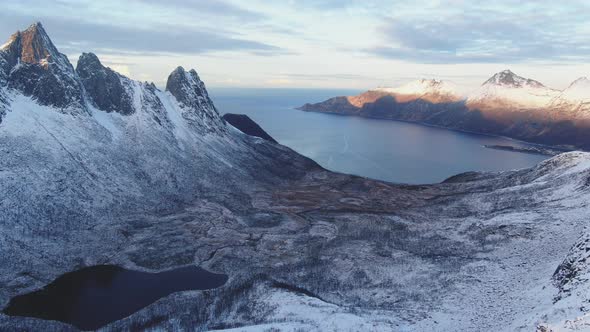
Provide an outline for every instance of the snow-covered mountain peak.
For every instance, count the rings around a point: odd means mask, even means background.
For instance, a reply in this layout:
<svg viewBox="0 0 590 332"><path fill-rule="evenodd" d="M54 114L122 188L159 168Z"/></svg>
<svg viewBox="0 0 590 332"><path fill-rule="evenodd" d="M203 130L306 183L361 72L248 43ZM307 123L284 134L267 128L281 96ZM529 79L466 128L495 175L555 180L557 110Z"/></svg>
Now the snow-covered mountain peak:
<svg viewBox="0 0 590 332"><path fill-rule="evenodd" d="M519 76L509 70L505 70L496 74L482 84L480 88L470 94L467 101L472 107L489 109L490 108L502 110L503 109L523 110L545 108L559 93L559 91L546 87L541 83L537 81Z"/></svg>
<svg viewBox="0 0 590 332"><path fill-rule="evenodd" d="M566 90L564 90L564 93L569 92L579 92L585 94L583 95L584 99L590 99L590 80L586 77L581 77L576 80L570 84Z"/></svg>
<svg viewBox="0 0 590 332"><path fill-rule="evenodd" d="M401 86L397 91L403 92L412 93L456 93L456 88L454 84L446 81L433 79L420 79Z"/></svg>
<svg viewBox="0 0 590 332"><path fill-rule="evenodd" d="M36 64L40 65L46 69L52 63L67 67L69 64L67 57L59 52L51 40L41 23L37 22L23 31L18 31L10 37L9 41L3 45L2 50L6 52L10 62L14 64L21 62L31 64Z"/></svg>
<svg viewBox="0 0 590 332"><path fill-rule="evenodd" d="M170 75L167 86L167 92L160 91L152 84L138 82L122 75L103 65L94 53L83 53L80 57L75 70L66 56L58 51L40 23L35 23L25 30L15 33L0 52L0 121L13 109L23 109L27 107L13 107L11 100L24 102L28 100L57 112L103 118L102 112L115 113L126 116L137 115L128 119L147 126L154 125L168 133L173 129L177 133L186 134L225 133L227 128L214 106L203 83L195 70L186 71L180 66Z"/></svg>
<svg viewBox="0 0 590 332"><path fill-rule="evenodd" d="M590 81L587 77L582 77L573 82L554 99L551 104L551 108L565 111L573 117L580 118L587 118L590 114Z"/></svg>
<svg viewBox="0 0 590 332"><path fill-rule="evenodd" d="M390 93L399 95L416 96L449 96L455 98L459 98L460 94L457 87L454 83L446 81L434 79L419 79L408 83L398 87L383 87L375 89L375 91Z"/></svg>
<svg viewBox="0 0 590 332"><path fill-rule="evenodd" d="M524 87L531 87L544 88L543 84L537 81L530 79L522 77L507 69L498 73L497 73L485 82L484 81L483 85L497 85L507 87L521 88Z"/></svg>
<svg viewBox="0 0 590 332"><path fill-rule="evenodd" d="M47 34L41 23L35 23L23 31L19 31L14 34L0 52L0 79L7 80L5 84L10 89L19 91L26 96L31 96L40 104L55 107L67 112L78 113L84 110L83 90L73 67L66 56L60 53Z"/></svg>
<svg viewBox="0 0 590 332"><path fill-rule="evenodd" d="M176 98L184 112L183 116L191 122L201 122L214 131L225 128L224 122L220 116L209 96L204 83L200 78L196 71L192 69L187 72L183 67L179 66L169 75L166 86L166 91Z"/></svg>
<svg viewBox="0 0 590 332"><path fill-rule="evenodd" d="M590 99L590 80L586 77L581 77L572 83L568 88L563 91L563 94L569 97L574 98L579 100L584 99Z"/></svg>
<svg viewBox="0 0 590 332"><path fill-rule="evenodd" d="M590 85L590 80L585 76L583 76L574 81L570 86L575 85L581 84Z"/></svg>

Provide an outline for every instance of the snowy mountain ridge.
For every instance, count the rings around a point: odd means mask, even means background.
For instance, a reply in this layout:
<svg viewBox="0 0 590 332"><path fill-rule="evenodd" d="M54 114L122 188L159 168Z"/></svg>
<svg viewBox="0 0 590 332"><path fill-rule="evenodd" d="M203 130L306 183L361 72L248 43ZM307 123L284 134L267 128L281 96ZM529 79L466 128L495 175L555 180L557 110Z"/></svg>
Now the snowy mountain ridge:
<svg viewBox="0 0 590 332"><path fill-rule="evenodd" d="M506 70L495 75L487 81L478 89L468 95L467 100L467 104L474 107L485 108L497 108L524 109L544 108L549 105L550 101L558 95L559 91L548 88L539 82L521 77L508 70Z"/></svg>
<svg viewBox="0 0 590 332"><path fill-rule="evenodd" d="M421 79L410 82L399 87L380 87L373 90L376 91L404 95L414 95L419 96L432 94L447 95L460 99L461 95L458 91L457 87L454 83L446 81L433 79Z"/></svg>
<svg viewBox="0 0 590 332"><path fill-rule="evenodd" d="M1 73L0 90L0 150L3 156L0 162L0 183L4 189L23 187L17 193L6 194L16 200L3 200L0 204L26 206L18 217L21 222L34 224L55 219L54 213L72 212L71 220L75 220L80 211L86 211L89 219L100 216L94 214L113 199L128 202L129 208L151 202L156 205L164 197L171 197L174 204L189 200L199 185L211 185L207 180L214 176L201 178L205 173L216 174L222 169L235 167L242 158L253 158L251 148L245 143L250 139L230 130L219 115L208 95L205 86L194 70L186 71L180 66L168 78L167 91L161 91L152 83L134 81L103 66L93 53L83 53L75 70L65 55L58 52L39 22L27 29L12 36L8 45L0 54ZM66 201L57 198L51 210L38 203L40 195L55 196L55 179L61 179L63 188L76 188L81 198L78 202L69 201L73 197L65 195ZM89 204L93 209L81 208L79 204ZM249 170L235 169L236 175ZM286 153L286 149L278 149L276 153ZM10 220L11 212L4 216Z"/></svg>
<svg viewBox="0 0 590 332"><path fill-rule="evenodd" d="M509 70L505 70L496 74L486 81L477 89L468 95L466 102L470 107L492 109L507 108L515 110L524 110L545 108L549 105L550 101L558 95L559 91L546 87L541 83L537 81L519 76Z"/></svg>
<svg viewBox="0 0 590 332"><path fill-rule="evenodd" d="M3 94L0 94L0 101L4 100L5 110L9 96L17 92L31 97L39 104L56 108L59 112L92 115L92 107L108 113L115 112L127 116L139 111L152 112L152 120L161 124L170 120L166 114L164 105L177 107L181 112L181 116L199 130L212 131L225 131L225 125L207 94L204 84L194 70L187 72L180 66L168 77L167 90L171 93L163 94L151 83L136 82L102 65L96 55L89 53L82 53L75 70L67 58L58 51L40 23L35 23L25 30L14 34L0 53L0 64L2 69Z"/></svg>
<svg viewBox="0 0 590 332"><path fill-rule="evenodd" d="M497 73L484 82L481 86L470 92L460 92L456 84L448 81L432 79L422 79L410 82L398 87L381 87L370 90L395 95L405 100L407 96L445 95L456 101L465 100L467 104L473 107L495 108L528 109L534 109L550 111L558 106L563 107L568 104L570 108L575 108L581 101L590 100L590 81L584 77L573 82L569 87L562 91L550 88L535 80L522 77L507 69Z"/></svg>

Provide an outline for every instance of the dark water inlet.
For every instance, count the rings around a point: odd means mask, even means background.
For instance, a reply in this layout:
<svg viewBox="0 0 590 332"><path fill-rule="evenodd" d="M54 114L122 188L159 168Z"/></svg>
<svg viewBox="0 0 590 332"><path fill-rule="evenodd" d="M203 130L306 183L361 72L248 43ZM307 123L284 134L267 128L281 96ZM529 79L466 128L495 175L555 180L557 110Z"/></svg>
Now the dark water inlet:
<svg viewBox="0 0 590 332"><path fill-rule="evenodd" d="M6 315L32 317L65 322L84 330L92 330L97 329L109 323L126 317L163 297L179 291L212 289L222 286L229 279L226 275L213 273L195 266L185 267L159 273L150 273L127 270L117 266L103 265L90 267L64 274L40 290L12 298L9 304L3 311Z"/></svg>

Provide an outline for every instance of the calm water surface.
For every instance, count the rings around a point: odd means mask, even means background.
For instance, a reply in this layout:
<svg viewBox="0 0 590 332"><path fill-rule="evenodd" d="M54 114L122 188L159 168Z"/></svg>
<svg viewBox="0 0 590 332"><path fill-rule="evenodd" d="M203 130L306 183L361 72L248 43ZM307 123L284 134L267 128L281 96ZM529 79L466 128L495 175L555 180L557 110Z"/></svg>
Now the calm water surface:
<svg viewBox="0 0 590 332"><path fill-rule="evenodd" d="M279 142L314 160L326 168L331 170L394 182L418 184L439 182L453 175L468 171L499 171L529 167L549 157L546 156L490 149L483 145L503 145L526 146L526 144L503 138L457 132L410 123L298 111L293 109L308 102L318 102L334 96L356 94L361 91L340 90L265 89L210 89L212 98L221 113L246 113Z"/></svg>
<svg viewBox="0 0 590 332"><path fill-rule="evenodd" d="M179 291L212 289L223 285L228 279L227 275L211 273L195 266L191 266L158 273L150 273L127 270L117 266L104 265L86 268L65 274L58 278L53 282L40 290L13 298L3 312L8 315L34 317L49 320L56 320L71 324L83 330L93 330L101 327L109 323L126 317L163 297Z"/></svg>

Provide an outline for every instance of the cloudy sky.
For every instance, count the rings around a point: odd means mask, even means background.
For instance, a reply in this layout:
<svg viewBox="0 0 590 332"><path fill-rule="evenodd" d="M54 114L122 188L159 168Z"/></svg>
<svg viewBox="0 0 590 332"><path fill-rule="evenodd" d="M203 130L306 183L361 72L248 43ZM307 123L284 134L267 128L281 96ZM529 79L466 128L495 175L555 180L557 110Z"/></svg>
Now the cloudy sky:
<svg viewBox="0 0 590 332"><path fill-rule="evenodd" d="M0 32L5 40L16 30L25 28L35 21L41 21L59 49L74 63L82 51L96 53L105 64L130 77L163 85L169 72L178 65L196 69L209 86L246 87L342 88L365 89L377 86L393 86L418 77L447 79L465 87L480 83L496 72L509 68L521 75L537 79L552 87L563 88L580 76L590 76L590 4L587 0L533 1L499 0L495 1L429 0L402 1L392 0L292 0L278 1L256 0L243 1L225 0L3 0L0 4Z"/></svg>

